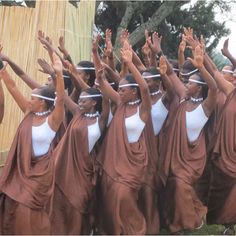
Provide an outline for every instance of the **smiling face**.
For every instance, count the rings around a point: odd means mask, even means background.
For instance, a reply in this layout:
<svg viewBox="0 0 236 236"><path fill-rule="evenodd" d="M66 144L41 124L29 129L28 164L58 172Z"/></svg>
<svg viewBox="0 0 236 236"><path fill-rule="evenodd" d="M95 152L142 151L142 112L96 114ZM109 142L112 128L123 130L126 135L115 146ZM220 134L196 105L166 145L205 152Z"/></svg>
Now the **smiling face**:
<svg viewBox="0 0 236 236"><path fill-rule="evenodd" d="M125 103L130 102L128 101L134 100L137 96L137 88L136 88L132 86L128 86L126 87L121 87L121 88L119 87L118 92L120 96L122 102ZM119 84L119 86L123 86L122 85L130 84L126 79L122 79Z"/></svg>
<svg viewBox="0 0 236 236"><path fill-rule="evenodd" d="M95 109L96 101L91 98L83 98L83 96L88 96L91 94L84 92L82 92L78 101L79 109L82 111L80 112L86 113L90 113L95 111Z"/></svg>

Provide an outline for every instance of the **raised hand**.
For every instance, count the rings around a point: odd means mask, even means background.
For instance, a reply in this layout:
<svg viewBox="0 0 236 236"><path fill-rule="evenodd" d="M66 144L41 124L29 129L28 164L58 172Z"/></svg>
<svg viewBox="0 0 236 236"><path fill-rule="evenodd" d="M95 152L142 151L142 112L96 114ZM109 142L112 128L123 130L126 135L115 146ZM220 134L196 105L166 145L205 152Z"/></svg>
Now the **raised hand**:
<svg viewBox="0 0 236 236"><path fill-rule="evenodd" d="M39 69L40 72L51 75L52 73L53 75L54 71L52 67L48 64L46 60L39 58L37 61L40 66L42 69Z"/></svg>
<svg viewBox="0 0 236 236"><path fill-rule="evenodd" d="M123 43L126 41L128 41L129 37L129 33L127 29L125 29L121 31L120 38L119 37L120 41L120 43L123 47Z"/></svg>
<svg viewBox="0 0 236 236"><path fill-rule="evenodd" d="M200 45L196 46L196 47L193 54L194 58L195 59L189 58L188 58L191 62L196 68L202 68L203 66L204 59L204 55L203 48Z"/></svg>
<svg viewBox="0 0 236 236"><path fill-rule="evenodd" d="M63 36L60 36L59 40L59 44L58 48L62 54L63 53L64 55L68 55L68 53L65 47L65 41Z"/></svg>
<svg viewBox="0 0 236 236"><path fill-rule="evenodd" d="M162 36L159 36L157 32L155 32L152 34L152 38L150 37L148 37L147 41L148 45L153 52L157 54L161 52L162 52L161 45Z"/></svg>
<svg viewBox="0 0 236 236"><path fill-rule="evenodd" d="M167 64L166 60L164 56L161 56L159 60L159 70L161 75L165 75L167 71Z"/></svg>
<svg viewBox="0 0 236 236"><path fill-rule="evenodd" d="M186 37L183 33L182 35L182 39L179 45L179 51L183 53L184 53L184 52L186 48Z"/></svg>
<svg viewBox="0 0 236 236"><path fill-rule="evenodd" d="M142 50L141 50L143 54L147 57L149 57L151 51L149 47L147 41L142 48Z"/></svg>
<svg viewBox="0 0 236 236"><path fill-rule="evenodd" d="M98 51L98 45L101 39L102 38L100 34L99 34L93 39L92 44L92 52L95 53Z"/></svg>
<svg viewBox="0 0 236 236"><path fill-rule="evenodd" d="M52 40L47 36L46 38L44 32L43 33L40 29L38 32L38 37L39 41L43 44L43 46L48 52L51 59L52 61L52 55L54 51L55 53L55 50L52 45Z"/></svg>
<svg viewBox="0 0 236 236"><path fill-rule="evenodd" d="M123 62L126 63L132 62L132 54L133 54L131 45L127 42L129 41L125 41L123 45L123 48L121 50L121 54Z"/></svg>
<svg viewBox="0 0 236 236"><path fill-rule="evenodd" d="M221 50L222 54L225 56L229 55L228 45L229 39L228 37L224 42L223 47Z"/></svg>
<svg viewBox="0 0 236 236"><path fill-rule="evenodd" d="M54 71L58 74L62 74L63 68L63 66L61 60L58 55L54 52L52 54L52 67Z"/></svg>

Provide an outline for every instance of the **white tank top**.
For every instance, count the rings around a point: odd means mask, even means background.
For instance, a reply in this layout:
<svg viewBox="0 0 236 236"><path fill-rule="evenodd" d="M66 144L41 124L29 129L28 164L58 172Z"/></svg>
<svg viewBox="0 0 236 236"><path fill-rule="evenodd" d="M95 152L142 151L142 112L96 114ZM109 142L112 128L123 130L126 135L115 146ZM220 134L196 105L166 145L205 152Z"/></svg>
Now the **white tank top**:
<svg viewBox="0 0 236 236"><path fill-rule="evenodd" d="M133 115L129 117L125 118L125 125L129 143L133 143L138 141L145 126L145 124L141 119L139 113L139 106L137 109L137 112Z"/></svg>
<svg viewBox="0 0 236 236"><path fill-rule="evenodd" d="M190 112L186 112L186 124L188 140L191 142L197 140L202 129L206 123L208 119L208 117L206 116L201 104L197 107L197 108Z"/></svg>
<svg viewBox="0 0 236 236"><path fill-rule="evenodd" d="M53 130L51 128L48 123L48 117L47 117L45 122L39 126L32 126L32 144L33 150L35 157L38 157L44 155L48 152L50 145L56 134L57 133Z"/></svg>
<svg viewBox="0 0 236 236"><path fill-rule="evenodd" d="M93 124L88 126L88 139L89 149L89 153L91 152L95 144L100 137L101 135L101 133L99 125L98 118L97 118L96 122Z"/></svg>
<svg viewBox="0 0 236 236"><path fill-rule="evenodd" d="M168 114L168 111L164 105L162 101L162 98L160 98L156 103L152 105L151 114L153 127L155 136L158 135L165 121Z"/></svg>
<svg viewBox="0 0 236 236"><path fill-rule="evenodd" d="M109 114L107 124L106 126L108 127L110 124L113 118L113 115L111 109L111 105L109 109Z"/></svg>

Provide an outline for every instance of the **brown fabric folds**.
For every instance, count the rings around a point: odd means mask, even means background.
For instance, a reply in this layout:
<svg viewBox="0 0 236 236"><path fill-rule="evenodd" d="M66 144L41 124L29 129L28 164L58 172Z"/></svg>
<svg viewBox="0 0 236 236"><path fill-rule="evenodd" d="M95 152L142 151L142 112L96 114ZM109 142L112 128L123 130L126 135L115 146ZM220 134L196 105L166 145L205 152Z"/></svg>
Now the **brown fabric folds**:
<svg viewBox="0 0 236 236"><path fill-rule="evenodd" d="M63 124L60 128L50 147L49 151L46 155L39 157L33 157L32 150L32 122L33 116L30 112L22 121L17 131L7 158L0 181L0 234L50 234L50 226L49 217L46 211L46 208L54 189L54 159L51 157L53 149L58 142L63 132Z"/></svg>
<svg viewBox="0 0 236 236"><path fill-rule="evenodd" d="M12 145L10 150L8 156L3 172L1 176L0 185L0 190L14 200L36 210L40 210L45 207L45 205L53 191L54 171L54 164L53 159L49 158L51 154L52 149L50 149L49 153L43 157L37 158L32 157L32 131L31 133L32 125L32 114L28 114L24 119L19 126Z"/></svg>
<svg viewBox="0 0 236 236"><path fill-rule="evenodd" d="M236 100L236 90L235 88L229 96L228 96L223 109L221 117L218 124L217 130L218 132L215 146L213 151L216 157L215 161L214 159L214 164L218 166L224 173L231 177L236 178L236 136L235 137L236 131L236 112L235 108Z"/></svg>
<svg viewBox="0 0 236 236"><path fill-rule="evenodd" d="M191 143L188 141L186 127L186 108L187 102L182 102L179 106L175 118L172 123L173 127L169 135L169 141L168 143L169 147L167 150L166 157L170 162L170 169L165 192L165 202L166 200L165 215L167 224L171 232L174 232L185 229L193 229L201 224L202 219L206 213L206 209L202 204L197 197L193 187L194 183L199 179L203 171L206 160L206 150L203 130L195 142ZM169 202L173 202L170 207Z"/></svg>
<svg viewBox="0 0 236 236"><path fill-rule="evenodd" d="M86 118L78 111L74 116L73 120L70 123L63 138L60 143L57 147L54 153L56 160L56 183L63 193L68 199L73 206L82 213L86 213L89 201L91 198L92 189L94 188L94 160L93 156L89 154L88 147L88 134Z"/></svg>
<svg viewBox="0 0 236 236"><path fill-rule="evenodd" d="M128 138L126 133L125 124L125 105L121 105L117 108L116 113L110 126L106 136L97 160L102 166L107 175L109 175L114 181L122 183L130 187L138 190L141 186L144 181L145 177L145 173L148 162L148 158L145 141L143 132L138 142L134 143L128 143Z"/></svg>
<svg viewBox="0 0 236 236"><path fill-rule="evenodd" d="M148 161L148 159L143 132L138 142L129 144L126 132L125 123L125 105L121 105L117 108L116 112L103 143L98 158L98 162L101 166L103 170L99 191L100 189L99 209L98 211L100 222L99 226L101 233L110 234L127 234L144 235L146 231L146 225L144 217L138 208L137 199L138 201L138 192L145 180L145 173Z"/></svg>

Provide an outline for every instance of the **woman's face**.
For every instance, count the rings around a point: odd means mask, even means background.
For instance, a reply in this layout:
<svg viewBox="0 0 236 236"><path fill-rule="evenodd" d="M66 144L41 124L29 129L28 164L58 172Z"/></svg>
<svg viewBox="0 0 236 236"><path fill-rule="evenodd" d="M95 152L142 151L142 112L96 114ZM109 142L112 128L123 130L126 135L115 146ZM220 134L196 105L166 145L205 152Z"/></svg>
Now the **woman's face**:
<svg viewBox="0 0 236 236"><path fill-rule="evenodd" d="M86 83L88 84L89 79L89 75L85 73L86 72L82 69L77 69L77 73L79 77L80 78Z"/></svg>
<svg viewBox="0 0 236 236"><path fill-rule="evenodd" d="M118 92L120 96L122 102L124 103L128 102L132 100L136 97L137 91L134 87L128 86L127 87L123 87L119 88L121 87L118 88ZM125 79L122 79L119 84L119 86L125 85L130 83Z"/></svg>
<svg viewBox="0 0 236 236"><path fill-rule="evenodd" d="M149 89L150 93L151 92L158 90L159 88L160 81L158 79L150 78L145 78L146 83L147 82ZM144 76L153 76L151 73L145 72L141 75Z"/></svg>
<svg viewBox="0 0 236 236"><path fill-rule="evenodd" d="M43 99L33 96L31 96L31 98L29 102L29 107L30 111L34 112L38 112L43 110L44 106L46 105ZM34 89L33 91L32 89L32 94L36 94L40 95L40 90L38 89Z"/></svg>
<svg viewBox="0 0 236 236"><path fill-rule="evenodd" d="M193 96L198 94L201 90L201 86L196 83L197 82L188 81L188 84L187 82L185 86L186 88L186 94L189 96ZM195 75L193 75L188 78L190 79L197 80L198 82L199 78L199 77Z"/></svg>
<svg viewBox="0 0 236 236"><path fill-rule="evenodd" d="M91 98L84 98L81 96L87 96L91 95L85 92L82 92L80 95L80 97L78 101L79 108L81 111L81 112L85 113L89 113L94 111L95 109L96 101Z"/></svg>

